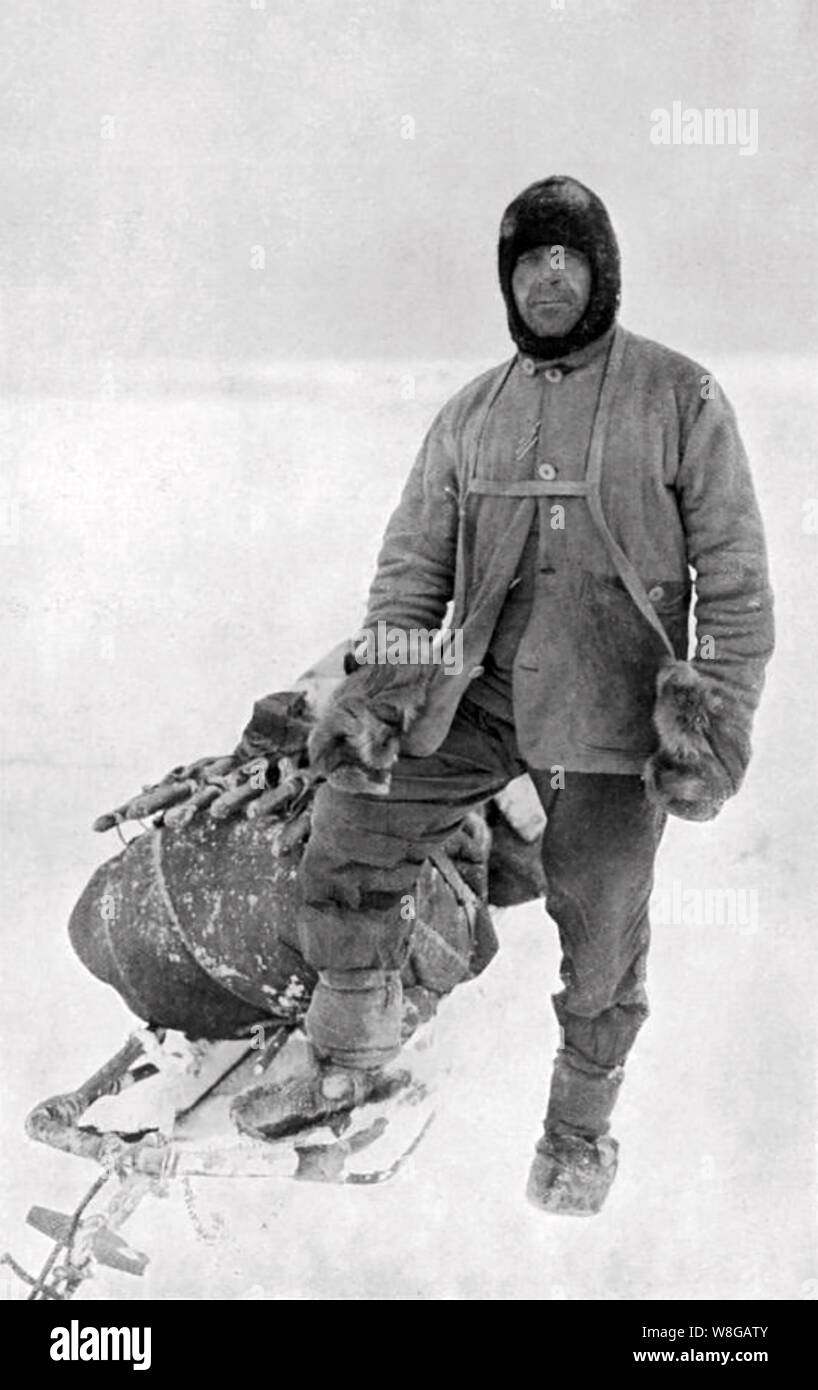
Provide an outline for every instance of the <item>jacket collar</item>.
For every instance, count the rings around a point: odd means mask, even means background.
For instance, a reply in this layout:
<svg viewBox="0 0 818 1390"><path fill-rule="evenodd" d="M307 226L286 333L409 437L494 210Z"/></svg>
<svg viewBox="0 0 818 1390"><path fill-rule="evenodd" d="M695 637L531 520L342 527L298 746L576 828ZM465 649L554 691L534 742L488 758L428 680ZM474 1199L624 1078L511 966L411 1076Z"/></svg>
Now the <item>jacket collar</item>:
<svg viewBox="0 0 818 1390"><path fill-rule="evenodd" d="M548 369L558 368L563 375L567 375L576 370L585 366L607 351L617 325L613 324L607 330L592 342L563 356L550 359L535 358L523 353L518 353L516 360L527 376L538 375Z"/></svg>

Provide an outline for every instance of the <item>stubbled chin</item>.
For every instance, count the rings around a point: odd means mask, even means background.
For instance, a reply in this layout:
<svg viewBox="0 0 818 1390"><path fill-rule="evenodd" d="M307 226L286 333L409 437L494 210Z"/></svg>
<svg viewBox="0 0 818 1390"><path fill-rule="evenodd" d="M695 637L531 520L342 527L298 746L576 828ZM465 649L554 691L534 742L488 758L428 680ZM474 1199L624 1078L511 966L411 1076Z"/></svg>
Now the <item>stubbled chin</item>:
<svg viewBox="0 0 818 1390"><path fill-rule="evenodd" d="M578 320L578 315L572 310L560 314L532 315L526 318L527 325L538 337L559 337L569 333Z"/></svg>

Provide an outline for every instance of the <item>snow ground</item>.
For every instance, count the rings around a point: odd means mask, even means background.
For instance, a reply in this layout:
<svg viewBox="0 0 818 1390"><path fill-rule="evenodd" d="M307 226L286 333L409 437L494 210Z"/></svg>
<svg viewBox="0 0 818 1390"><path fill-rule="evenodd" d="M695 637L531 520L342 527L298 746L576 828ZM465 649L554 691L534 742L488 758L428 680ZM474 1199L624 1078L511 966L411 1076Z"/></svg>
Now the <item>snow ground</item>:
<svg viewBox="0 0 818 1390"><path fill-rule="evenodd" d="M737 408L768 524L779 613L779 645L756 734L756 757L742 796L710 827L672 823L658 864L661 890L748 890L750 910L731 926L657 922L649 976L653 1012L633 1055L614 1127L622 1146L620 1175L605 1212L587 1223L546 1217L526 1206L523 1189L557 1038L549 1003L559 967L553 926L536 905L502 914L502 953L482 979L456 992L440 1021L440 1047L452 1069L442 1085L439 1118L412 1164L390 1186L367 1190L201 1180L159 1203L149 1198L125 1231L152 1259L144 1280L102 1272L85 1297L456 1300L807 1298L818 1289L815 1213L816 1094L814 864L815 700L806 676L818 659L813 633L818 537L802 529L803 503L818 490L811 474L817 375L813 361L745 358L713 363ZM384 522L433 411L481 365L359 365L311 375L308 365L215 389L67 398L20 397L3 402L4 701L2 1012L3 1161L0 1242L31 1266L43 1260L47 1244L22 1223L31 1202L70 1209L94 1176L90 1166L28 1143L22 1120L35 1101L77 1084L119 1046L132 1023L123 1005L72 958L65 930L68 913L90 872L117 844L89 833L93 816L182 759L231 747L256 695L281 687L357 623ZM18 1297L14 1281L0 1278L0 1296Z"/></svg>

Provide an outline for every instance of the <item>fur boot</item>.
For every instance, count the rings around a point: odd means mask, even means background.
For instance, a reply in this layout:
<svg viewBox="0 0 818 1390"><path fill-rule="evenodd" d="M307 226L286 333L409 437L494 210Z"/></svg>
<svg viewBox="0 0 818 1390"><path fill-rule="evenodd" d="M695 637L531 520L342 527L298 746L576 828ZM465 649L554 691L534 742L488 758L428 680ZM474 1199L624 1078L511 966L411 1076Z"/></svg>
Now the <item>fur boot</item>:
<svg viewBox="0 0 818 1390"><path fill-rule="evenodd" d="M526 1193L529 1201L541 1210L556 1214L578 1216L590 1216L599 1212L613 1183L617 1171L618 1144L607 1135L594 1140L569 1135L545 1136L539 1143L529 1175Z"/></svg>
<svg viewBox="0 0 818 1390"><path fill-rule="evenodd" d="M535 1157L530 1170L526 1192L529 1201L540 1210L563 1215L586 1216L596 1214L601 1208L616 1176L619 1144L608 1134L610 1119L625 1073L620 1065L606 1072L588 1070L578 1059L560 1050L555 1061L543 1135L536 1146Z"/></svg>

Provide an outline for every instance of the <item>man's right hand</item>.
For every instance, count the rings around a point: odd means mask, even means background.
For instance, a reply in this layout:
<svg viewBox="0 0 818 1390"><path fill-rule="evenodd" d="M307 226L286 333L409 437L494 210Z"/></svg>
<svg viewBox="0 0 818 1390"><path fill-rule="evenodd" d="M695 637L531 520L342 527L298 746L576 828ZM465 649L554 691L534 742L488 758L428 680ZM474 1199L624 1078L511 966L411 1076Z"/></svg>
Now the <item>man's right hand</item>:
<svg viewBox="0 0 818 1390"><path fill-rule="evenodd" d="M391 770L399 756L401 739L413 724L425 703L429 668L416 665L368 664L354 667L346 679L333 693L324 712L310 736L308 745L311 771L316 776L323 776L336 790L374 795L388 795L391 783Z"/></svg>

